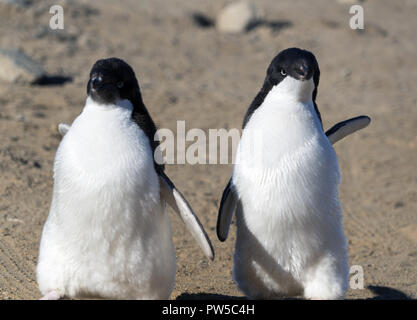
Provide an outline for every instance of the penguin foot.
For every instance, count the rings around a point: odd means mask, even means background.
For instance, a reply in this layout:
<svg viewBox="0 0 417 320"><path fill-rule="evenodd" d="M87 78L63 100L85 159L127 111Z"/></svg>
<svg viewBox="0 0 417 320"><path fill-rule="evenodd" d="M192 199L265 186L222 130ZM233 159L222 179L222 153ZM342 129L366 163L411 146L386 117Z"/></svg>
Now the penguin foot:
<svg viewBox="0 0 417 320"><path fill-rule="evenodd" d="M61 298L61 294L56 290L52 290L50 291L45 295L41 298L38 300L59 300Z"/></svg>

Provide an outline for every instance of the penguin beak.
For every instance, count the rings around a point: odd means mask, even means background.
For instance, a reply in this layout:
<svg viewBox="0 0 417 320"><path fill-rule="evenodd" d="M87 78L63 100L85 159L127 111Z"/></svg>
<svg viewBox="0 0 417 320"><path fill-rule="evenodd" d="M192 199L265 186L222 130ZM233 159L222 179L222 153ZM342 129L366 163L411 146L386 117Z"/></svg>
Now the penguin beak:
<svg viewBox="0 0 417 320"><path fill-rule="evenodd" d="M101 74L94 74L90 79L90 85L91 89L93 92L114 91L116 90L116 86L112 79L103 74L99 73Z"/></svg>
<svg viewBox="0 0 417 320"><path fill-rule="evenodd" d="M89 81L89 86L91 91L89 93L93 99L93 100L97 101L101 103L113 103L117 99L119 94L118 89L112 78L106 75L107 74L98 73L92 75Z"/></svg>
<svg viewBox="0 0 417 320"><path fill-rule="evenodd" d="M302 64L300 65L298 65L295 69L295 74L296 74L298 79L303 81L306 80L309 73L309 68L306 66Z"/></svg>

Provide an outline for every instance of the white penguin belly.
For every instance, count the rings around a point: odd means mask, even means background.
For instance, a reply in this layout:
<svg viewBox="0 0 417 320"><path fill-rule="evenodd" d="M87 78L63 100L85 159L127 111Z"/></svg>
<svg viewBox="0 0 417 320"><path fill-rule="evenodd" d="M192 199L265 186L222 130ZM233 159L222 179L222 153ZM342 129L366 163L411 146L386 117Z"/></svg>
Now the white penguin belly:
<svg viewBox="0 0 417 320"><path fill-rule="evenodd" d="M90 295L114 298L137 299L168 298L172 290L175 279L176 263L169 218L160 199L158 178L154 168L152 153L146 134L131 120L131 109L118 107L106 109L88 100L83 112L74 122L70 130L61 142L56 155L54 167L54 185L53 198L49 215L42 236L37 274L40 291L45 294L50 290L56 290L61 294L69 297Z"/></svg>
<svg viewBox="0 0 417 320"><path fill-rule="evenodd" d="M340 181L339 169L335 152L321 129L318 119L314 117L312 104L296 103L288 114L288 108L279 109L276 102L264 106L253 114L243 133L238 150L233 176L233 183L238 194L240 202L237 212L237 235L235 257L234 277L239 286L248 296L265 298L286 295L308 294L309 286L314 286L312 295L321 296L316 287L333 280L341 285L330 290L336 291L346 286L347 264L346 246L342 221L341 208L338 197L338 185ZM317 280L321 273L327 274L324 280Z"/></svg>

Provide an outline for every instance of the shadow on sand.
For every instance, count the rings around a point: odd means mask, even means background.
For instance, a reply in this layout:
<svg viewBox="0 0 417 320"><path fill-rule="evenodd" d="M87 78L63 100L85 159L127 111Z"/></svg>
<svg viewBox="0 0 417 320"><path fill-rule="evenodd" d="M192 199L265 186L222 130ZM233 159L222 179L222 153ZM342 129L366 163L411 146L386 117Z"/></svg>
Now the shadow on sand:
<svg viewBox="0 0 417 320"><path fill-rule="evenodd" d="M375 294L375 296L369 299L372 300L409 300L412 298L400 290L398 290L393 288L382 286L368 286L367 288Z"/></svg>

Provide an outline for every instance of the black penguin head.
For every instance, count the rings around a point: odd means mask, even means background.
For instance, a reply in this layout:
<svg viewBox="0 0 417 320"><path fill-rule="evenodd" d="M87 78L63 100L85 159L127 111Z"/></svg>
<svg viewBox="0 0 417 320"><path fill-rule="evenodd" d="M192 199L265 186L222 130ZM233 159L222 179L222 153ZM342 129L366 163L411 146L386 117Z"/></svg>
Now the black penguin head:
<svg viewBox="0 0 417 320"><path fill-rule="evenodd" d="M127 99L133 104L141 100L139 85L133 70L125 61L117 58L100 59L94 64L90 72L90 78L87 85L87 94L95 101L101 104L112 104L119 100Z"/></svg>
<svg viewBox="0 0 417 320"><path fill-rule="evenodd" d="M306 81L313 78L315 87L317 87L319 82L320 72L316 58L311 52L297 48L290 48L282 51L273 59L267 71L267 75L266 80L273 86L278 84L287 77L291 77L297 80Z"/></svg>
<svg viewBox="0 0 417 320"><path fill-rule="evenodd" d="M295 99L300 101L307 102L312 100L319 119L322 120L315 101L316 99L320 75L319 67L316 58L311 52L297 48L289 48L282 51L273 59L268 68L265 80L261 89L249 108L245 116L243 123L243 128L245 127L254 111L261 106L264 101L269 94L283 94L285 97L290 96Z"/></svg>
<svg viewBox="0 0 417 320"><path fill-rule="evenodd" d="M276 86L279 85L281 92L286 91L300 100L305 101L311 100L315 101L317 93L317 89L319 82L320 72L316 58L311 52L296 48L290 48L280 52L272 61L267 71L267 75L265 81L265 89L270 90Z"/></svg>

